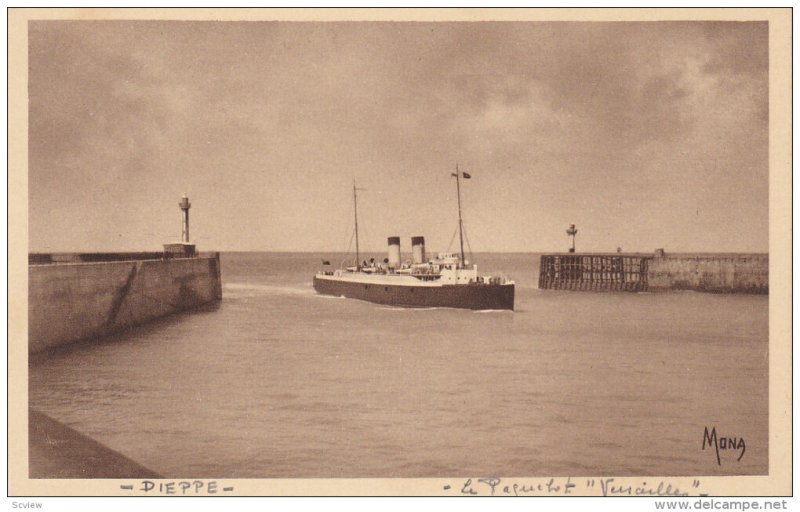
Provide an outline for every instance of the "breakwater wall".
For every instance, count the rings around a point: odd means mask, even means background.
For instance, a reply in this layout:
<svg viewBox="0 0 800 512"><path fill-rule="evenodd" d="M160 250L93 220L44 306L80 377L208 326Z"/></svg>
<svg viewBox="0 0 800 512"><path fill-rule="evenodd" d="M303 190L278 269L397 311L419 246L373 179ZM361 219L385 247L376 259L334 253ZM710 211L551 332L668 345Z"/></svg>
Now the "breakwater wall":
<svg viewBox="0 0 800 512"><path fill-rule="evenodd" d="M581 291L655 291L688 290L719 293L748 293L767 294L769 287L769 254L665 254L660 250L653 254L587 253L546 254L541 256L539 274L539 288Z"/></svg>
<svg viewBox="0 0 800 512"><path fill-rule="evenodd" d="M769 287L769 254L676 254L659 257L655 257L649 262L648 277L649 290L690 290L721 293L748 293L767 294Z"/></svg>
<svg viewBox="0 0 800 512"><path fill-rule="evenodd" d="M647 290L648 266L651 256L610 254L577 254L571 253L562 255L542 255L540 261L539 288L546 289L555 289L579 291L643 291Z"/></svg>
<svg viewBox="0 0 800 512"><path fill-rule="evenodd" d="M187 258L164 258L164 253L132 253L130 260L122 252L105 261L96 254L85 257L78 255L31 255L29 259L29 289L28 298L29 320L29 353L34 353L79 340L107 335L173 313L194 308L221 299L221 272L219 252Z"/></svg>

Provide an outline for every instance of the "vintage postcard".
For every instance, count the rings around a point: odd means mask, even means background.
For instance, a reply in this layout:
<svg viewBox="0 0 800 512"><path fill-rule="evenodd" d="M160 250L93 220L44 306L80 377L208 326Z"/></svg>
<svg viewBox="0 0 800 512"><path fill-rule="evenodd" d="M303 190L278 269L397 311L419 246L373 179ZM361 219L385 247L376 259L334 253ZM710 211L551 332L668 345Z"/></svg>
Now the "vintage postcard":
<svg viewBox="0 0 800 512"><path fill-rule="evenodd" d="M10 496L252 496L305 495L775 497L791 495L791 9L11 9L9 13L9 199L10 203L9 490Z"/></svg>

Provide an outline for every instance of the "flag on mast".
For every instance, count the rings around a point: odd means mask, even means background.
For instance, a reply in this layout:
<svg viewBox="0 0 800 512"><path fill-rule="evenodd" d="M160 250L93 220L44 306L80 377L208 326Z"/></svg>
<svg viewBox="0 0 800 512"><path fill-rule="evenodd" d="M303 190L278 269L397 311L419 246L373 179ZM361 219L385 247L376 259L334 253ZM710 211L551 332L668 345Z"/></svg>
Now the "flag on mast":
<svg viewBox="0 0 800 512"><path fill-rule="evenodd" d="M469 173L463 172L461 173L464 179L471 179L471 175ZM451 173L451 176L454 177L458 177L457 173Z"/></svg>

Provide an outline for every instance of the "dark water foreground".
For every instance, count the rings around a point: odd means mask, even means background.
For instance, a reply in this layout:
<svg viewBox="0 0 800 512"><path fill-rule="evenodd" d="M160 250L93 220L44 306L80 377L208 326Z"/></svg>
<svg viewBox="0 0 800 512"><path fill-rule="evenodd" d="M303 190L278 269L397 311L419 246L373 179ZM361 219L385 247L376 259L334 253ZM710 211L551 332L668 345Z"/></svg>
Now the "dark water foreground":
<svg viewBox="0 0 800 512"><path fill-rule="evenodd" d="M158 474L129 459L123 455L66 426L38 411L29 409L29 478L36 478L161 478Z"/></svg>

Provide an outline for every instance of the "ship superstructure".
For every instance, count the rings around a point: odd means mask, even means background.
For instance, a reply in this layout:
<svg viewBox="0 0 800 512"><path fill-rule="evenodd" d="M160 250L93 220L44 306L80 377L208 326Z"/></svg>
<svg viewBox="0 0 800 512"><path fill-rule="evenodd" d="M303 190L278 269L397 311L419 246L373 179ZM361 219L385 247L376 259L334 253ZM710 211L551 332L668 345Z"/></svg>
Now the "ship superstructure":
<svg viewBox="0 0 800 512"><path fill-rule="evenodd" d="M336 271L324 270L314 276L314 288L318 293L358 299L383 304L405 307L448 307L472 309L499 309L514 310L514 282L499 276L480 276L476 265L469 266L463 251L463 226L460 203L460 178L471 179L470 174L457 172L452 175L456 178L459 201L459 217L460 253L441 253L431 260L426 258L424 236L412 236L412 258L410 262L402 263L400 256L400 237L394 236L388 238L388 256L380 263L373 259L360 261L356 231L356 264ZM354 182L353 191L356 230L358 225L357 206L357 188Z"/></svg>

